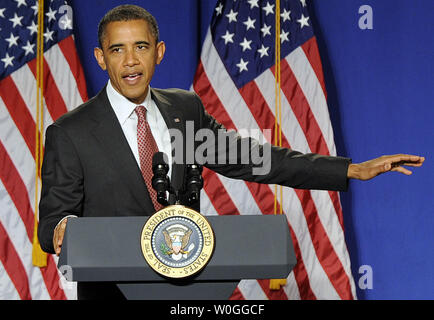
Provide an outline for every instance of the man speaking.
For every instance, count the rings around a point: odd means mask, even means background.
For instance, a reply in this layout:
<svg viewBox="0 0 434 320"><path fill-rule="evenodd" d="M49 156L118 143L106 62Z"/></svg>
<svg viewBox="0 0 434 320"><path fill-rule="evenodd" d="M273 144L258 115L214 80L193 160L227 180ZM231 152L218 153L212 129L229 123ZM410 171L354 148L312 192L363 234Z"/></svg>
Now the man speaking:
<svg viewBox="0 0 434 320"><path fill-rule="evenodd" d="M107 85L93 98L86 103L62 117L47 129L42 175L42 187L38 235L43 251L60 254L64 233L68 218L72 216L81 217L150 215L161 208L152 185L152 156L159 151L168 155L169 172L174 188L182 189L185 182L186 161L185 149L182 156L178 158L179 146L174 146L172 131L180 132L182 136L181 146L192 145L196 151L200 144L188 140L187 128L192 128L194 134L203 129L217 134L225 128L205 111L201 101L196 94L178 89L162 90L149 87L157 64L162 62L165 51L165 43L160 41L158 28L155 18L143 8L131 5L123 5L110 10L100 22L98 31L99 47L94 50L95 58L102 69L107 71L109 78ZM419 156L401 155L385 156L358 164L353 164L347 158L305 154L285 148L270 147L268 172L258 175L253 172L259 165L251 160L243 162L242 145L249 145L249 153L254 150L259 154L264 154L264 146L251 139L242 138L234 133L229 136L229 142L223 149L216 138L215 154L208 154L203 165L227 177L268 184L277 184L300 189L314 189L346 191L349 178L367 180L389 171L411 174L403 165L420 167L425 159ZM78 283L78 299L120 298L121 294L113 284ZM232 150L239 150L230 162L220 163L218 159L222 152L230 155Z"/></svg>

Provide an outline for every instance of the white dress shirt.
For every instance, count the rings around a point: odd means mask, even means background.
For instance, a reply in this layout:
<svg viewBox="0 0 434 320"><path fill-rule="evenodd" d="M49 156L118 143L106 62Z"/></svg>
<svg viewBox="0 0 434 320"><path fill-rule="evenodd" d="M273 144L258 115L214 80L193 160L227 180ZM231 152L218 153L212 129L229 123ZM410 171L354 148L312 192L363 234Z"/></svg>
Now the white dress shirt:
<svg viewBox="0 0 434 320"><path fill-rule="evenodd" d="M134 111L137 106L119 93L114 89L109 79L106 90L109 101L115 113L139 167L140 167L140 161L138 149L137 134L138 117ZM168 176L171 177L172 150L170 134L167 125L156 104L152 99L149 87L147 96L142 104L147 110L147 120L151 129L152 134L160 152L164 152L168 158L169 169ZM149 169L151 170L152 165L150 162Z"/></svg>

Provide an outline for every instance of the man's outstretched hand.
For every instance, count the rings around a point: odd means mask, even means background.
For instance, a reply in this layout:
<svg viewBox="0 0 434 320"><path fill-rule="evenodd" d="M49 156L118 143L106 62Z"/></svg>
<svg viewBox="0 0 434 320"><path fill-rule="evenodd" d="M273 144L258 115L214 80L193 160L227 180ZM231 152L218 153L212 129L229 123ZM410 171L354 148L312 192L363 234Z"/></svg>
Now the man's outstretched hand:
<svg viewBox="0 0 434 320"><path fill-rule="evenodd" d="M357 164L350 164L348 171L348 178L363 180L369 180L385 172L394 171L402 173L406 175L411 175L413 172L405 168L402 166L417 167L421 167L426 158L412 155L399 154L395 155L384 156L361 163Z"/></svg>

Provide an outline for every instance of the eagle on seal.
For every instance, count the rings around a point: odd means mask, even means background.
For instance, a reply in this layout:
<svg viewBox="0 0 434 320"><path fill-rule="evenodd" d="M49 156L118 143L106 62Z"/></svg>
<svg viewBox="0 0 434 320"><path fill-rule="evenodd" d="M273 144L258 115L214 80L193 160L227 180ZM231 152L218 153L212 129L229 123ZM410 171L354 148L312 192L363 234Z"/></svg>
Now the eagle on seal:
<svg viewBox="0 0 434 320"><path fill-rule="evenodd" d="M183 254L188 254L189 252L184 250L187 246L189 242L191 234L192 234L192 230L189 229L181 238L181 236L177 234L173 236L173 241L172 238L166 230L163 231L163 236L164 234L165 241L170 250L166 253L169 255L176 254L174 255Z"/></svg>

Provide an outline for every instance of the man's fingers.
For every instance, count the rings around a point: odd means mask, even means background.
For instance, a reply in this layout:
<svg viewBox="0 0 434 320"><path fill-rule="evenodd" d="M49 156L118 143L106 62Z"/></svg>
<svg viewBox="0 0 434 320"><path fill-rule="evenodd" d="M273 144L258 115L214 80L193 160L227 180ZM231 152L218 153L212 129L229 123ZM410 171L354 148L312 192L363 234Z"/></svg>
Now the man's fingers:
<svg viewBox="0 0 434 320"><path fill-rule="evenodd" d="M54 232L53 242L56 255L60 255L61 248L63 241L65 231L67 222L67 219L66 219L62 221L62 223L58 226L57 226Z"/></svg>
<svg viewBox="0 0 434 320"><path fill-rule="evenodd" d="M412 173L413 172L400 166L399 167L395 167L390 171L398 172L402 173L406 175L411 175Z"/></svg>
<svg viewBox="0 0 434 320"><path fill-rule="evenodd" d="M414 164L418 164L421 165L425 160L425 158L423 157L413 155L399 154L400 155L386 156L387 160L395 163L401 162L400 163Z"/></svg>
<svg viewBox="0 0 434 320"><path fill-rule="evenodd" d="M62 221L59 232L59 236L58 241L59 246L61 246L62 245L65 231L67 222L67 219L63 220L65 221Z"/></svg>

